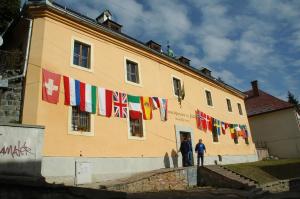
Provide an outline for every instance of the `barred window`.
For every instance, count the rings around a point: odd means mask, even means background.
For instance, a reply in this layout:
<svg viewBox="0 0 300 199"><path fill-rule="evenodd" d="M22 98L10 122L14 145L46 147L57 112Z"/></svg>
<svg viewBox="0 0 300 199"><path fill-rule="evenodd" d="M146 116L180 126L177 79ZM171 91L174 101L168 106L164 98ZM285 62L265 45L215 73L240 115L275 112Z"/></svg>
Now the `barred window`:
<svg viewBox="0 0 300 199"><path fill-rule="evenodd" d="M91 118L90 113L87 112L83 112L79 110L79 107L75 106L73 106L72 109L72 131L90 132L91 130L91 124L90 126Z"/></svg>
<svg viewBox="0 0 300 199"><path fill-rule="evenodd" d="M138 64L132 61L126 60L126 64L127 76L127 81L128 81L138 84L140 83L139 74Z"/></svg>
<svg viewBox="0 0 300 199"><path fill-rule="evenodd" d="M142 114L139 119L131 119L129 116L130 128L130 132L131 136L139 137L143 137L144 136L143 127L143 123Z"/></svg>
<svg viewBox="0 0 300 199"><path fill-rule="evenodd" d="M213 142L219 142L218 137L217 129L215 128L214 127L212 134L213 138Z"/></svg>

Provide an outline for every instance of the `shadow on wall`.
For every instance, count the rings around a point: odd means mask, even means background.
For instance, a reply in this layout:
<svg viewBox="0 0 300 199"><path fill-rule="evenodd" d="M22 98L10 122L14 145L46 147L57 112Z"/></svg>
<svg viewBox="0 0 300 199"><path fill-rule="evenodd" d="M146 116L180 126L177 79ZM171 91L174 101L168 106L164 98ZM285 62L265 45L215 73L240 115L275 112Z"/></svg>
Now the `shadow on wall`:
<svg viewBox="0 0 300 199"><path fill-rule="evenodd" d="M172 164L174 168L178 168L178 156L177 152L173 149L172 148L171 155L171 162L170 160L170 158L168 152L165 153L164 158L164 164L165 168L171 168L171 163L172 160Z"/></svg>
<svg viewBox="0 0 300 199"><path fill-rule="evenodd" d="M2 161L0 163L0 175L17 176L36 177L41 177L42 179L41 170L41 161L29 161L19 162L21 161L15 162L10 161L6 162Z"/></svg>

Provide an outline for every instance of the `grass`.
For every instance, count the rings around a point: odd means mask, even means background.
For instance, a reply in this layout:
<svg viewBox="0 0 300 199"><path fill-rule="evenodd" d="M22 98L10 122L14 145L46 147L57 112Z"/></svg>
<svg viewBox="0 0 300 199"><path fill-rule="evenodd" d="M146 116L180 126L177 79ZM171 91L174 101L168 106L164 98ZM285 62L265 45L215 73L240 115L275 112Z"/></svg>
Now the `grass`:
<svg viewBox="0 0 300 199"><path fill-rule="evenodd" d="M249 163L234 164L228 165L224 165L224 167L233 171L249 178L256 181L260 184L262 184L278 180L286 179L291 178L300 177L300 159L283 159L279 160L268 160L260 161Z"/></svg>

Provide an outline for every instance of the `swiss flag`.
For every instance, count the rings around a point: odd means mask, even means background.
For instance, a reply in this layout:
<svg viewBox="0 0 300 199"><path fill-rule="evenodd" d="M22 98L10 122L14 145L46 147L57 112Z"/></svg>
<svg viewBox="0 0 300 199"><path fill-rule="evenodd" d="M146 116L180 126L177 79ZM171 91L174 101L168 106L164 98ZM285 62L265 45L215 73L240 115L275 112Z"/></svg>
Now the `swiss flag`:
<svg viewBox="0 0 300 199"><path fill-rule="evenodd" d="M46 101L50 103L57 104L59 99L60 82L61 76L61 75L54 73L48 71L44 69L42 69L42 100Z"/></svg>

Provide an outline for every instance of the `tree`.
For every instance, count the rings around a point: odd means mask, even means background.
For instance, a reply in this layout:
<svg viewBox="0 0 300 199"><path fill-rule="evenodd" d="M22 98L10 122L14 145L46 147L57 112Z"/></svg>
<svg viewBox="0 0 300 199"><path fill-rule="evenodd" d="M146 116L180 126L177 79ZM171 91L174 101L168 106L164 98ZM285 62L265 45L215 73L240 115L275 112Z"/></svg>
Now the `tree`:
<svg viewBox="0 0 300 199"><path fill-rule="evenodd" d="M14 18L18 16L20 9L19 11L20 5L20 0L0 0L0 35L5 30L7 26Z"/></svg>
<svg viewBox="0 0 300 199"><path fill-rule="evenodd" d="M299 109L299 105L300 107L299 102L295 96L294 97L294 93L293 95L289 90L288 92L288 102L292 104L294 104L297 109L298 111Z"/></svg>

